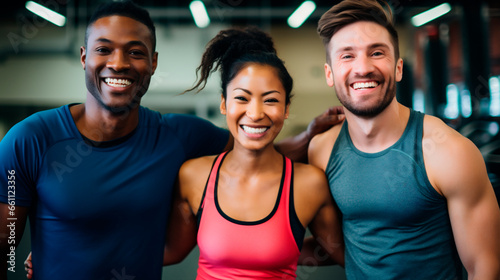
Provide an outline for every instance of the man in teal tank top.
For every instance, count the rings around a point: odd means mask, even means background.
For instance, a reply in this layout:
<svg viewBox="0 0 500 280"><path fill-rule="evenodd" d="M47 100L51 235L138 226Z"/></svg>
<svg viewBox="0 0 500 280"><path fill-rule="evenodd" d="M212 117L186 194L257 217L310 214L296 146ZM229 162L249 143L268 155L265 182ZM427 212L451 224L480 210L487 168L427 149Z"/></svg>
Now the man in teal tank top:
<svg viewBox="0 0 500 280"><path fill-rule="evenodd" d="M332 194L341 211L346 250L346 273L348 279L462 279L462 263L470 279L500 279L500 211L480 153L473 143L449 127L437 118L413 111L396 101L396 83L402 79L403 62L399 55L398 36L393 24L390 8L385 9L375 0L346 0L333 7L323 15L318 24L318 31L325 45L327 57L325 72L328 85L334 87L338 98L344 107L346 119L343 125L336 126L313 139L309 148L309 162L323 169L328 177Z"/></svg>

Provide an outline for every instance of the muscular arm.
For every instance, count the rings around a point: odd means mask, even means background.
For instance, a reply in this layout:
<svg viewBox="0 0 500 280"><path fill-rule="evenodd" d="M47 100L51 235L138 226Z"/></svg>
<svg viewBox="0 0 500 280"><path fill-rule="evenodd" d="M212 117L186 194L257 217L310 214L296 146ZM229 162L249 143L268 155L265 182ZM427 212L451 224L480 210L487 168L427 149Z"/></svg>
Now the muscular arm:
<svg viewBox="0 0 500 280"><path fill-rule="evenodd" d="M472 142L446 127L441 127L441 124L433 119L427 119L427 123L424 127L424 139L430 144L435 145L436 149L424 149L424 158L429 177L434 187L447 198L450 219L457 248L461 259L468 273L469 279L500 279L500 210L492 187L488 178L483 158ZM442 135L436 138L437 131L441 131Z"/></svg>
<svg viewBox="0 0 500 280"><path fill-rule="evenodd" d="M298 135L287 138L275 144L276 149L280 152L296 162L308 162L308 149L310 141L314 136L327 130L336 124L340 123L344 119L343 110L341 106L332 107L325 111L325 112L318 116L309 124L307 129Z"/></svg>
<svg viewBox="0 0 500 280"><path fill-rule="evenodd" d="M299 260L299 264L304 265L325 265L338 264L344 267L344 245L339 213L335 205L329 190L325 175L321 170L312 166L305 166L305 168L297 169L294 186L295 190L294 201L296 208L297 214L302 223L306 222L313 236L305 240L303 246Z"/></svg>
<svg viewBox="0 0 500 280"><path fill-rule="evenodd" d="M309 164L319 168L324 171L325 171L335 142L340 132L342 126L342 122L341 124L336 125L323 133L317 135L312 139L308 149Z"/></svg>
<svg viewBox="0 0 500 280"><path fill-rule="evenodd" d="M214 157L202 157L185 162L180 169L174 192L173 203L169 222L167 230L166 242L164 250L164 265L173 264L180 262L186 257L197 244L197 222L195 214L198 210L202 197L206 180L207 180Z"/></svg>
<svg viewBox="0 0 500 280"><path fill-rule="evenodd" d="M188 203L181 197L178 184L177 184L174 195L169 223L167 229L167 235L164 250L164 256L163 265L175 264L181 262L191 251L195 247L197 230L196 225L196 219L191 211Z"/></svg>
<svg viewBox="0 0 500 280"><path fill-rule="evenodd" d="M333 202L326 203L318 212L309 227L313 235L312 237L306 239L304 243L299 261L299 264L308 265L317 263L319 265L329 265L338 264L344 267L344 245L340 220L337 210Z"/></svg>
<svg viewBox="0 0 500 280"><path fill-rule="evenodd" d="M1 271L0 275L0 279L7 279L7 269L12 266L7 262L10 261L13 250L19 243L23 234L28 214L29 208L16 206L15 208L8 204L0 203L0 267ZM18 260L14 253L14 257L16 264L23 261L20 255Z"/></svg>

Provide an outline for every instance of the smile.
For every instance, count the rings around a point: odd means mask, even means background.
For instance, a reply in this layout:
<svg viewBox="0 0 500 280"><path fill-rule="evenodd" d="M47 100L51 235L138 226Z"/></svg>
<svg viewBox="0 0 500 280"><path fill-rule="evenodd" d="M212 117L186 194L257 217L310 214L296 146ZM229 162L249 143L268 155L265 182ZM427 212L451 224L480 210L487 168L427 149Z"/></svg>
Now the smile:
<svg viewBox="0 0 500 280"><path fill-rule="evenodd" d="M379 84L378 82L373 81L371 82L360 82L354 83L352 84L352 88L356 90L364 89L373 88L377 87Z"/></svg>
<svg viewBox="0 0 500 280"><path fill-rule="evenodd" d="M121 79L109 78L105 78L104 80L106 84L112 87L126 87L133 83L132 82L132 81L128 79Z"/></svg>
<svg viewBox="0 0 500 280"><path fill-rule="evenodd" d="M268 127L251 127L243 125L241 127L244 131L245 133L252 134L261 134L265 132L270 128Z"/></svg>

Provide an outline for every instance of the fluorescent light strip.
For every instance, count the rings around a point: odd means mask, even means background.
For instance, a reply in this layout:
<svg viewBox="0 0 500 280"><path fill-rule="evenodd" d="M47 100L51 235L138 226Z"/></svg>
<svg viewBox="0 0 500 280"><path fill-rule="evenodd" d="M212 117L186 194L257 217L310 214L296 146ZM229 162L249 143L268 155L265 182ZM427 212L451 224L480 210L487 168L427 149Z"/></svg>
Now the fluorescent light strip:
<svg viewBox="0 0 500 280"><path fill-rule="evenodd" d="M305 1L291 14L287 21L288 25L293 28L297 28L301 26L314 11L316 9L316 5L314 1Z"/></svg>
<svg viewBox="0 0 500 280"><path fill-rule="evenodd" d="M433 8L412 17L411 21L414 26L418 27L423 25L437 18L442 16L450 11L451 11L451 7L449 3L444 3L442 4L437 6Z"/></svg>
<svg viewBox="0 0 500 280"><path fill-rule="evenodd" d="M66 21L66 18L60 14L41 5L37 3L32 1L28 1L25 6L28 10L35 14L56 25L61 27L65 25Z"/></svg>
<svg viewBox="0 0 500 280"><path fill-rule="evenodd" d="M192 1L189 6L192 15L196 25L200 28L204 28L207 27L210 23L210 19L207 11L205 6L202 1Z"/></svg>

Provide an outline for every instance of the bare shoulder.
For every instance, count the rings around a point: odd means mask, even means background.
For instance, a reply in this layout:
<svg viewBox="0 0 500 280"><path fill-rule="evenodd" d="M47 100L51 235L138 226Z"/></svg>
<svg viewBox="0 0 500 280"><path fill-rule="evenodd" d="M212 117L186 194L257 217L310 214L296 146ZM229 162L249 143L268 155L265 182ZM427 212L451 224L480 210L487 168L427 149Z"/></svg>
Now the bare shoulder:
<svg viewBox="0 0 500 280"><path fill-rule="evenodd" d="M424 128L422 144L425 165L429 180L439 193L445 195L459 188L455 186L467 186L474 185L480 182L488 181L485 164L481 154L476 146L469 139L465 137L436 117L426 115L424 119Z"/></svg>
<svg viewBox="0 0 500 280"><path fill-rule="evenodd" d="M324 172L319 168L312 165L300 163L294 163L294 189L302 195L308 196L312 195L316 196L321 196L328 192L328 184L326 176Z"/></svg>
<svg viewBox="0 0 500 280"><path fill-rule="evenodd" d="M305 226L309 225L320 209L332 203L332 198L328 186L327 180L324 172L320 169L311 165L295 163L294 167L294 203L297 215L302 224Z"/></svg>
<svg viewBox="0 0 500 280"><path fill-rule="evenodd" d="M459 158L465 155L469 155L479 153L479 151L475 145L468 139L452 128L450 127L437 117L426 115L424 119L423 138L423 147L424 157L431 159L435 157L444 156L451 158Z"/></svg>
<svg viewBox="0 0 500 280"><path fill-rule="evenodd" d="M326 144L331 142L333 148L333 144L338 136L343 125L344 121L343 122L336 125L332 127L328 130L324 132L313 137L311 141L311 146L316 149L320 149L322 145Z"/></svg>
<svg viewBox="0 0 500 280"><path fill-rule="evenodd" d="M185 177L200 177L198 176L193 176L198 174L194 172L196 172L201 171L205 169L210 169L216 157L217 156L204 156L206 157L194 158L196 159L191 159L183 163L181 167L179 172L180 176Z"/></svg>
<svg viewBox="0 0 500 280"><path fill-rule="evenodd" d="M182 193L184 197L191 196L190 194L194 192L203 192L204 187L214 161L217 156L207 156L203 157L197 158L186 161L181 167L178 176L179 181L179 185Z"/></svg>
<svg viewBox="0 0 500 280"><path fill-rule="evenodd" d="M334 126L328 130L322 133L315 136L311 141L309 145L308 152L309 163L325 171L328 161L329 157L344 122L343 122Z"/></svg>

